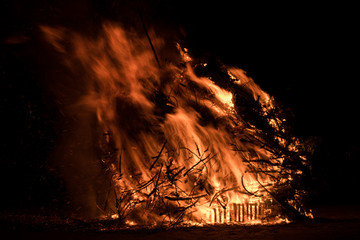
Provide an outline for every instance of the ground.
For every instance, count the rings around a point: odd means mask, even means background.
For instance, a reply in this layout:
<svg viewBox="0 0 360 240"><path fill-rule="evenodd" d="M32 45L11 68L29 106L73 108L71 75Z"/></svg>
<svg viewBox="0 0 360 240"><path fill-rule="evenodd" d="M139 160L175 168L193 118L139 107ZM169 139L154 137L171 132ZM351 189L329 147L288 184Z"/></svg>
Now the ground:
<svg viewBox="0 0 360 240"><path fill-rule="evenodd" d="M86 224L80 221L70 220L61 223L57 220L48 221L44 218L38 217L33 222L29 216L20 218L16 221L12 217L7 218L1 217L1 228L5 239L68 239L88 239L86 240L99 239L103 240L112 239L129 239L133 240L140 239L189 239L204 239L208 240L217 239L224 239L229 240L234 239L271 240L324 239L360 239L360 206L323 206L315 208L314 213L318 216L314 220L303 222L298 222L286 224L268 225L255 225L251 226L239 225L216 225L200 227L183 227L175 229L116 229L113 224L111 228L104 229L102 224L95 225L97 223Z"/></svg>

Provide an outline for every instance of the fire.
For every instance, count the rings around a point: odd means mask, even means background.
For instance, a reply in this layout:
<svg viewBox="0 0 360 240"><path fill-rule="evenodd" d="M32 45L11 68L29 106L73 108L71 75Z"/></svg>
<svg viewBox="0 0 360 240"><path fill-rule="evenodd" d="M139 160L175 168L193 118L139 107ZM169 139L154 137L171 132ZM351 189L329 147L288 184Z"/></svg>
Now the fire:
<svg viewBox="0 0 360 240"><path fill-rule="evenodd" d="M222 66L222 79L215 79L211 76L196 74L199 70L206 73L208 63L197 63L189 54L188 50L177 44L178 56L171 61L163 62L160 67L155 58L147 39L112 23L103 24L103 30L101 35L93 39L61 29L42 26L42 29L47 39L64 59L64 64L73 72L83 72L83 89L78 95L71 108L88 113L97 118L95 126L97 136L95 142L101 167L111 180L105 203L93 202L107 215L112 218L118 218L131 225L167 223L171 225L182 222L191 223L258 222L262 219L271 218L277 220L272 211L274 205L278 204L296 208L302 207L295 200L282 202L275 195L276 189L289 185L295 176L301 175L301 171L294 172L292 168L283 167L288 155L299 158L306 162L306 156L302 156L301 144L297 139L286 137L285 119L279 114L274 99L265 92L242 70L237 68ZM152 38L155 48L160 49L164 48L164 41L159 38ZM72 44L68 50L61 44L65 39ZM252 119L256 116L260 120Z"/></svg>

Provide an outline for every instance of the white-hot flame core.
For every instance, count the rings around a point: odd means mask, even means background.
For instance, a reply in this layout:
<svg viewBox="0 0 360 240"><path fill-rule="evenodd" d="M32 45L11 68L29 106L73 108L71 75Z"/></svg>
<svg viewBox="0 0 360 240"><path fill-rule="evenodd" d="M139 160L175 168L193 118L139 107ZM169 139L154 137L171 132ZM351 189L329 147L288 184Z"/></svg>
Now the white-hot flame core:
<svg viewBox="0 0 360 240"><path fill-rule="evenodd" d="M258 219L266 193L263 186L271 186L272 180L265 174L251 173L248 168L248 161L273 158L272 153L256 144L237 141L231 129L235 128L242 129L244 135L249 136L257 131L255 126L245 126L235 116L234 96L230 91L222 88L209 78L197 76L194 71L191 58L187 51L178 46L183 65L173 62L164 63L159 68L147 40L114 24L104 24L102 35L93 40L80 35L49 27L42 27L43 31L58 52L65 55L64 63L73 71L84 69L83 89L71 109L89 112L96 116L98 132L105 134L106 138L98 137L99 149L110 154L101 159L112 177L115 198L124 200L113 203L109 213L112 218L118 218L120 213L127 217L127 222L132 226L139 221L149 223L172 221L171 217L144 208L141 202L159 195L168 204L186 207L192 204L192 211L183 217L186 222L206 222L245 221L245 216L254 221ZM228 68L229 78L249 91L262 106L264 117L274 106L273 99L248 77L242 69ZM166 106L171 109L161 113L156 112L165 108L156 105L154 98L159 91L167 100ZM67 50L59 43L65 38L72 43L71 50ZM152 38L155 48L162 48L164 41L158 38ZM269 123L274 129L278 129L277 119L272 119ZM232 145L234 143L244 151L234 151ZM268 171L278 171L275 166ZM141 213L135 216L131 211ZM187 200L169 200L170 198ZM204 196L197 198L197 193ZM168 184L163 183L167 178Z"/></svg>

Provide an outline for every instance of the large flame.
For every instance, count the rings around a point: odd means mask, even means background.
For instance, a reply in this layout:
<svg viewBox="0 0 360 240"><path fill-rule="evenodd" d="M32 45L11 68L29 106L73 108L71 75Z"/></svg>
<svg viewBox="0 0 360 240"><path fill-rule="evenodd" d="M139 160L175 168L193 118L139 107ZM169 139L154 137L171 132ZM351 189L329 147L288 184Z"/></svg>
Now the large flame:
<svg viewBox="0 0 360 240"><path fill-rule="evenodd" d="M265 216L267 204L272 201L272 189L283 182L290 181L294 174L301 174L301 169L297 173L281 168L285 159L269 147L263 133L267 129L272 133L271 140L291 152L299 152L296 139L283 137L286 130L283 126L285 120L274 114L275 108L274 100L240 69L222 66L222 75L220 80L198 73L207 71L207 63L192 60L187 50L179 45L170 51L178 51L177 56L170 60L157 62L147 39L131 31L127 31L115 24L108 23L103 25L102 33L96 38L90 38L59 28L41 27L47 39L64 58L65 65L74 72L84 69L83 80L83 89L70 108L96 116L96 124L90 128L96 128L97 134L95 143L100 164L107 175L111 177L111 186L105 199L107 203L95 202L105 215L118 217L132 224L177 223L181 221L202 223L257 220ZM155 49L163 49L164 41L151 35ZM249 113L249 106L253 109L260 121L254 121ZM61 43L65 40L71 44L67 47Z"/></svg>

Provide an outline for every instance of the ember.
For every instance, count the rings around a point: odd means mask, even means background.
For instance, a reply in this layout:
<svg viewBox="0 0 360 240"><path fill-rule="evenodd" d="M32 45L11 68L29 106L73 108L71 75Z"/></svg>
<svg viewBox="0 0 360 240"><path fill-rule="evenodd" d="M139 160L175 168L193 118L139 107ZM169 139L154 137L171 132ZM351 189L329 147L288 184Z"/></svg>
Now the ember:
<svg viewBox="0 0 360 240"><path fill-rule="evenodd" d="M84 73L79 81L84 85L68 108L68 114L83 113L82 121L89 122L95 117L97 123L80 125L78 132L91 132L94 137L87 147L96 152L99 166L104 175L104 191L88 198L98 211L98 217L118 218L129 225L144 224L166 224L173 226L182 223L258 223L276 221L287 218L291 219L312 216L302 203L306 192L302 184L304 175L308 174L309 168L307 158L311 151L311 147L292 136L290 126L287 122L287 113L242 70L224 65L216 61L203 62L192 57L189 50L177 44L170 49L165 48L164 40L156 37L153 31L146 32L147 38L113 23L103 24L102 34L93 40L69 30L43 26L42 30L47 39L64 59L64 63L71 71ZM173 57L163 61L162 53L167 51ZM160 51L155 55L155 49Z"/></svg>

